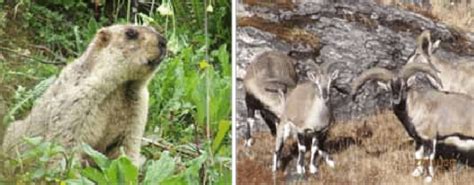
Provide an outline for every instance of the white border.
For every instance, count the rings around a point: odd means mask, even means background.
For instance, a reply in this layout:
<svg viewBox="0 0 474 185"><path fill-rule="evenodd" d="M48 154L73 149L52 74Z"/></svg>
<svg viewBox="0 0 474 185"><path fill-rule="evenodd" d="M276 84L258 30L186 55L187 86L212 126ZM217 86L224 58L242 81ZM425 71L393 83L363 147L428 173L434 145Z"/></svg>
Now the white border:
<svg viewBox="0 0 474 185"><path fill-rule="evenodd" d="M231 43L232 47L231 52L232 77L232 98L231 102L232 110L232 124L231 122L232 130L232 183L233 185L237 184L237 163L236 165L237 160L236 143L237 145L236 136L236 101L236 47L237 49L236 40L236 5L238 0L231 0L231 18L232 16L231 28L232 32L231 33Z"/></svg>

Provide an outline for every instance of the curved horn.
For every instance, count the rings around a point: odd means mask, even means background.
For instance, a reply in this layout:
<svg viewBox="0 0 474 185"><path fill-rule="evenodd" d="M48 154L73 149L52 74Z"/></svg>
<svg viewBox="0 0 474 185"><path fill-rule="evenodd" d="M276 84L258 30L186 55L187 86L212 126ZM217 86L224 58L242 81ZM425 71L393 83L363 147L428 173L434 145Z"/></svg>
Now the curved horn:
<svg viewBox="0 0 474 185"><path fill-rule="evenodd" d="M373 68L368 70L364 72L355 79L352 84L351 88L351 92L352 96L354 96L359 88L367 81L370 80L375 80L386 81L384 82L391 80L395 75L390 71L386 69L377 67L378 68Z"/></svg>
<svg viewBox="0 0 474 185"><path fill-rule="evenodd" d="M419 51L426 56L429 64L436 72L440 72L434 65L431 60L431 56L433 51L433 44L431 41L431 33L429 30L425 30L419 35L416 41L417 49Z"/></svg>
<svg viewBox="0 0 474 185"><path fill-rule="evenodd" d="M412 64L407 64L404 66L403 67L400 72L400 75L405 81L413 75L417 73L417 72L421 72L426 74L432 76L435 81L441 86L439 87L443 87L443 85L440 78L439 78L437 74L436 69L432 68L429 64L419 63L410 63ZM437 85L435 84L431 84L435 86Z"/></svg>

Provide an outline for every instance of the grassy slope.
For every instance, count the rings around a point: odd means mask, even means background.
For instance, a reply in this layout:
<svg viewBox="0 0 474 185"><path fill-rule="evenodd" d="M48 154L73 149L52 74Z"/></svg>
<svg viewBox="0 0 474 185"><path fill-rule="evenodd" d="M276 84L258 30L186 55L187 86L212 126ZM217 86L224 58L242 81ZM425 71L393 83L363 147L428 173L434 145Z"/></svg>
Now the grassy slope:
<svg viewBox="0 0 474 185"><path fill-rule="evenodd" d="M276 182L280 184L286 182L316 184L422 184L422 178L411 177L410 174L415 167L414 158L414 145L395 116L389 112L384 112L377 115L364 118L356 121L335 123L326 142L327 149L331 154L336 163L335 169L329 168L324 162L320 161L320 171L315 175L306 174L306 178L301 178L295 175L296 167L296 146L290 141L286 143L284 151L284 161L289 163L283 170L278 172L275 180L271 171L274 140L270 133L255 133L256 141L255 145L250 148L244 148L241 140L237 148L237 178L238 184L269 183ZM448 167L437 166L433 185L470 184L474 176L474 169L465 166L447 165ZM451 161L438 158L437 163L444 162L452 165ZM306 153L306 170L308 171L309 152Z"/></svg>

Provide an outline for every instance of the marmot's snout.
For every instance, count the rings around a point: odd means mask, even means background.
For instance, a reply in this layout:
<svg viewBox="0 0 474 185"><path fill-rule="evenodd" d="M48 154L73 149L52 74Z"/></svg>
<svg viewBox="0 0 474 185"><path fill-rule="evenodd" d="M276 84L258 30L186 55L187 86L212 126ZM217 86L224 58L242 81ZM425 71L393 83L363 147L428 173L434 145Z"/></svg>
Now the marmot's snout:
<svg viewBox="0 0 474 185"><path fill-rule="evenodd" d="M158 35L159 40L158 45L158 46L160 50L160 60L162 60L167 54L167 42L166 38L162 37L164 36Z"/></svg>
<svg viewBox="0 0 474 185"><path fill-rule="evenodd" d="M161 50L161 48L165 48L166 50L167 46L167 42L166 38L165 38L162 36L158 34L157 36L159 41L158 44L158 46Z"/></svg>
<svg viewBox="0 0 474 185"><path fill-rule="evenodd" d="M158 42L157 46L159 51L159 56L157 58L149 60L148 63L148 64L156 67L164 58L167 54L167 42L166 38L165 38L159 34L157 34L157 38Z"/></svg>

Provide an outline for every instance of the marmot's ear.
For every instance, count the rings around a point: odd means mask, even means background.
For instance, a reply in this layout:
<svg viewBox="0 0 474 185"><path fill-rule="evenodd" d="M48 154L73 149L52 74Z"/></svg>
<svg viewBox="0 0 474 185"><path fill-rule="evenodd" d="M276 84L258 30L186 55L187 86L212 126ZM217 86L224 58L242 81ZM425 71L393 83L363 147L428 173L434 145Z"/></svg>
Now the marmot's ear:
<svg viewBox="0 0 474 185"><path fill-rule="evenodd" d="M99 30L96 35L96 46L100 48L102 48L106 47L109 43L111 38L111 34L110 31L104 28L103 28Z"/></svg>

